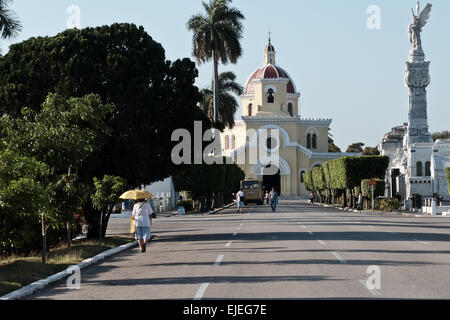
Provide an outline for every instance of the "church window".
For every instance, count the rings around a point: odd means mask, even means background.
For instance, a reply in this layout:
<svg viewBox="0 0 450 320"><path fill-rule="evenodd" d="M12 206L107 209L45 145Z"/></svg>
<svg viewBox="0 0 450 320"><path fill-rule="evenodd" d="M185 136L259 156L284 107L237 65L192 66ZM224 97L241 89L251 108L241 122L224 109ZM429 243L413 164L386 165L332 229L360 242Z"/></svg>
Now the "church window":
<svg viewBox="0 0 450 320"><path fill-rule="evenodd" d="M227 150L229 149L230 141L230 137L227 135L225 138L225 149Z"/></svg>
<svg viewBox="0 0 450 320"><path fill-rule="evenodd" d="M249 104L248 109L248 115L249 117L252 116L252 104Z"/></svg>
<svg viewBox="0 0 450 320"><path fill-rule="evenodd" d="M428 161L425 164L425 176L430 177L431 175L431 163L432 162Z"/></svg>
<svg viewBox="0 0 450 320"><path fill-rule="evenodd" d="M312 136L312 149L317 149L317 135L314 133Z"/></svg>
<svg viewBox="0 0 450 320"><path fill-rule="evenodd" d="M300 172L300 183L305 183L303 174L307 173L303 170Z"/></svg>
<svg viewBox="0 0 450 320"><path fill-rule="evenodd" d="M416 176L420 177L423 176L423 166L422 161L421 163L420 161L416 163Z"/></svg>
<svg viewBox="0 0 450 320"><path fill-rule="evenodd" d="M274 103L274 93L273 89L269 89L268 91L268 95L267 102L270 103Z"/></svg>
<svg viewBox="0 0 450 320"><path fill-rule="evenodd" d="M271 150L276 148L277 147L277 143L276 139L275 139L271 137L269 137L266 142L266 146L268 150Z"/></svg>
<svg viewBox="0 0 450 320"><path fill-rule="evenodd" d="M234 150L236 146L236 140L235 135L232 135L231 138L231 149L232 149Z"/></svg>
<svg viewBox="0 0 450 320"><path fill-rule="evenodd" d="M288 103L288 112L292 118L293 115L293 107L292 103Z"/></svg>
<svg viewBox="0 0 450 320"><path fill-rule="evenodd" d="M311 149L311 135L309 132L307 135L307 149Z"/></svg>

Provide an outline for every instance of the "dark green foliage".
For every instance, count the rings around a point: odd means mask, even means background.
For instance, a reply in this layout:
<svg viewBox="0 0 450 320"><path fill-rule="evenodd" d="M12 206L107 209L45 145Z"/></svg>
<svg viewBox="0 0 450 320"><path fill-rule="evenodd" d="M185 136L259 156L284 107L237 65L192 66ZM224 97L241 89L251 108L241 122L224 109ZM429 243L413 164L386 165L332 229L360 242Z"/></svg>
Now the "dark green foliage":
<svg viewBox="0 0 450 320"><path fill-rule="evenodd" d="M380 200L380 201L377 205L380 210L387 211L395 211L399 210L400 206L400 202L395 198L384 198Z"/></svg>
<svg viewBox="0 0 450 320"><path fill-rule="evenodd" d="M367 147L363 150L362 155L366 156L369 155L380 155L380 153L376 147Z"/></svg>
<svg viewBox="0 0 450 320"><path fill-rule="evenodd" d="M341 151L341 149L335 144L333 139L329 137L328 146L328 152L336 153L340 153Z"/></svg>
<svg viewBox="0 0 450 320"><path fill-rule="evenodd" d="M346 151L346 152L351 153L362 153L363 151L363 147L365 144L361 142L357 142L359 143L354 143L349 146Z"/></svg>
<svg viewBox="0 0 450 320"><path fill-rule="evenodd" d="M210 123L197 106L201 99L201 93L194 85L198 72L193 62L189 59L166 61L163 47L152 39L143 29L132 24L112 24L114 25L78 30L67 30L53 37L38 37L12 45L7 55L0 60L0 114L7 114L14 118L22 118L22 108L39 111L49 92L65 98L82 98L87 95L98 94L102 106L114 105L114 112L98 125L110 128L109 134L93 148L87 151L87 158L78 163L70 151L78 153L83 149L67 148L61 157L50 148L38 150L47 161L59 160L53 166L56 174L67 170L66 163L76 167L79 184L91 185L93 177L102 177L106 175L119 176L125 179L131 188L169 177L176 169L171 160L171 152L176 143L171 141L171 134L176 129L193 127L194 120L201 120L206 124ZM92 206L92 199L84 196L83 211L85 218L90 219L99 215L99 211ZM76 132L76 122L69 132ZM88 237L97 237L96 233L90 233Z"/></svg>
<svg viewBox="0 0 450 320"><path fill-rule="evenodd" d="M376 183L378 183L374 187L374 197L376 198L382 196L384 196L385 192L385 180L383 179L375 179ZM372 199L372 187L368 184L370 183L370 179L365 179L361 181L361 191L364 197L371 199Z"/></svg>
<svg viewBox="0 0 450 320"><path fill-rule="evenodd" d="M188 191L193 200L202 201L206 199L210 199L216 194L221 193L227 195L238 191L240 186L240 181L244 180L246 174L237 165L233 164L228 165L224 164L215 164L211 165L204 164L200 165L182 165L173 177L174 187L177 192ZM207 205L206 210L209 209Z"/></svg>
<svg viewBox="0 0 450 320"><path fill-rule="evenodd" d="M40 247L40 214L49 208L49 200L45 189L40 182L42 178L48 174L49 168L44 164L33 159L21 156L11 151L0 151L0 256L12 253L28 253Z"/></svg>
<svg viewBox="0 0 450 320"><path fill-rule="evenodd" d="M130 185L137 186L166 178L172 171L170 152L174 144L170 143L172 130L192 126L194 119L201 119L202 113L197 104L201 98L198 88L193 85L198 74L193 62L188 59L178 60L174 62L166 61L163 47L152 39L143 29L132 24L113 24L113 25L79 30L73 29L65 31L53 37L38 37L13 45L8 53L0 62L0 113L6 113L16 117L20 116L22 107L38 110L50 91L66 97L82 97L92 93L100 95L103 104L113 104L116 108L114 116L105 123L113 130L102 149L91 155L87 165L81 169L80 180L91 183L94 176L112 175L124 177Z"/></svg>
<svg viewBox="0 0 450 320"><path fill-rule="evenodd" d="M446 130L441 132L436 132L432 134L433 140L435 141L439 139L450 139L450 131Z"/></svg>
<svg viewBox="0 0 450 320"><path fill-rule="evenodd" d="M365 179L378 178L383 181L382 191L380 195L384 195L384 179L387 168L389 164L389 158L385 156L362 156L358 157L344 157L326 162L320 167L315 168L311 171L304 173L304 179L307 190L312 191L319 191L321 195L325 195L330 201L332 194L335 201L338 194L343 197L344 205L346 205L348 199L353 206L354 202L354 198L357 197L360 191L361 181Z"/></svg>
<svg viewBox="0 0 450 320"><path fill-rule="evenodd" d="M235 82L236 76L233 72L224 72L219 75L219 106L218 110L219 114L219 119L222 124L223 125L233 129L235 123L234 120L236 111L239 106L236 96L242 95L244 89L239 83ZM203 98L200 106L204 112L204 113L208 115L212 122L214 119L214 109L213 88L201 90Z"/></svg>
<svg viewBox="0 0 450 320"><path fill-rule="evenodd" d="M450 192L450 167L446 168L446 174L447 178L448 188L449 194Z"/></svg>

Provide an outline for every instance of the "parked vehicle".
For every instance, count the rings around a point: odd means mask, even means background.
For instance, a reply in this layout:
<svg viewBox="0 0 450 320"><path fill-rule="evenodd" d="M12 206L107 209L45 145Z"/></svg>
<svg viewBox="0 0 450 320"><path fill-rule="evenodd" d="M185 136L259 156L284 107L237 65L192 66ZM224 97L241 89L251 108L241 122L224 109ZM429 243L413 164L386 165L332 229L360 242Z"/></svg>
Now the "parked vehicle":
<svg viewBox="0 0 450 320"><path fill-rule="evenodd" d="M244 204L246 205L249 203L258 203L256 204L261 205L264 203L264 199L265 191L264 191L262 182L255 179L254 180L250 179L249 180L245 180L241 181L241 187L244 193Z"/></svg>

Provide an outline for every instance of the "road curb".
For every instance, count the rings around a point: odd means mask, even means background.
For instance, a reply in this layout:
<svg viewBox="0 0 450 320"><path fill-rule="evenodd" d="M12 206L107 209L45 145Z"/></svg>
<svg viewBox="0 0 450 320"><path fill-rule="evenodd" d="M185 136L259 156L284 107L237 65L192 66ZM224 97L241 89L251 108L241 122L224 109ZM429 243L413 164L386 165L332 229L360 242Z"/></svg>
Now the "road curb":
<svg viewBox="0 0 450 320"><path fill-rule="evenodd" d="M28 285L5 295L0 297L0 300L15 300L20 299L33 294L43 289L47 286L51 284L61 280L73 274L73 266L69 266L67 269L50 276L45 279L42 279ZM139 244L136 240L132 242L115 248L110 249L99 254L95 256L84 260L75 266L81 269L83 269L91 265L98 263L106 258L127 250Z"/></svg>
<svg viewBox="0 0 450 320"><path fill-rule="evenodd" d="M217 213L230 207L235 204L234 202L229 204L221 208L208 212L207 215L209 215Z"/></svg>

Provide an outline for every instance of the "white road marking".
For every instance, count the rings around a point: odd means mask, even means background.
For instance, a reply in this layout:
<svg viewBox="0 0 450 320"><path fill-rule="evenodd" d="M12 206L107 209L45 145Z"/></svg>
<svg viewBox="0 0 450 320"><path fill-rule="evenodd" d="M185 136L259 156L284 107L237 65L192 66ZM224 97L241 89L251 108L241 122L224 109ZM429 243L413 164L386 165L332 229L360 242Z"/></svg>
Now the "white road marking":
<svg viewBox="0 0 450 320"><path fill-rule="evenodd" d="M198 290L194 298L194 300L201 300L205 292L209 285L209 283L203 283Z"/></svg>
<svg viewBox="0 0 450 320"><path fill-rule="evenodd" d="M380 296L381 294L380 292L375 289L370 289L367 283L367 280L359 280L359 282L375 296Z"/></svg>
<svg viewBox="0 0 450 320"><path fill-rule="evenodd" d="M314 233L310 231L308 231L309 235L311 235L311 237Z"/></svg>
<svg viewBox="0 0 450 320"><path fill-rule="evenodd" d="M320 244L325 246L326 245L324 241L320 240L317 241L320 243Z"/></svg>
<svg viewBox="0 0 450 320"><path fill-rule="evenodd" d="M376 227L369 225L367 227L374 229Z"/></svg>
<svg viewBox="0 0 450 320"><path fill-rule="evenodd" d="M430 245L428 244L430 243L416 239L413 240L415 241L426 245Z"/></svg>
<svg viewBox="0 0 450 320"><path fill-rule="evenodd" d="M226 242L228 243L224 246L226 247L230 247L230 246L232 243L232 241L228 241L230 242Z"/></svg>
<svg viewBox="0 0 450 320"><path fill-rule="evenodd" d="M342 263L346 263L345 259L336 252L332 252L332 253L336 258L338 260Z"/></svg>
<svg viewBox="0 0 450 320"><path fill-rule="evenodd" d="M391 234L396 234L396 232L390 231L385 231Z"/></svg>
<svg viewBox="0 0 450 320"><path fill-rule="evenodd" d="M237 236L237 235L236 231L235 234L234 232L232 236Z"/></svg>
<svg viewBox="0 0 450 320"><path fill-rule="evenodd" d="M219 266L222 261L224 257L224 255L219 255L216 260L214 264L214 266Z"/></svg>

